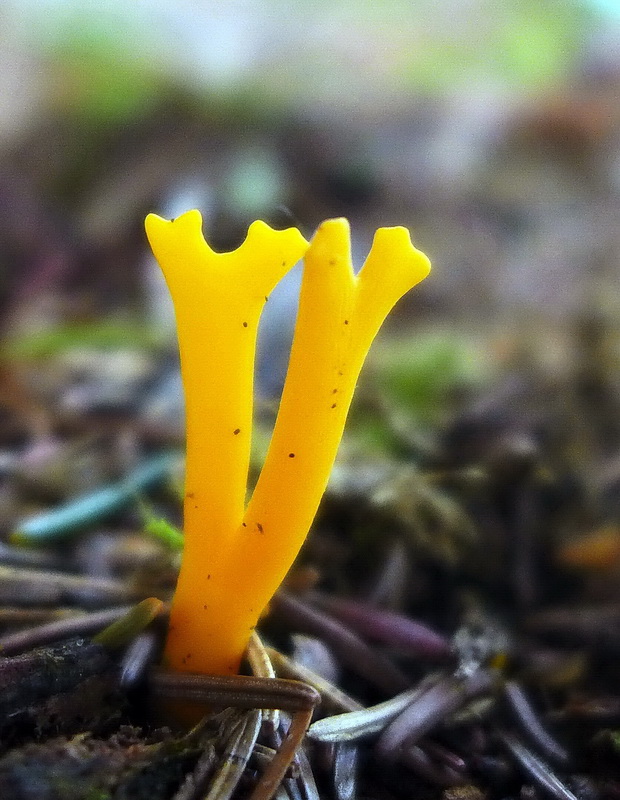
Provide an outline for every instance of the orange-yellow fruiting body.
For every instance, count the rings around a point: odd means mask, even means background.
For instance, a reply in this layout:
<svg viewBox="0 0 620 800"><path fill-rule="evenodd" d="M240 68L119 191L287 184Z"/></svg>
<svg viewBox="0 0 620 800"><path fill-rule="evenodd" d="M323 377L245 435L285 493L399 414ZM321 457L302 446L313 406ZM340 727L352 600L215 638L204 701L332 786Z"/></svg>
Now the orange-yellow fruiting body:
<svg viewBox="0 0 620 800"><path fill-rule="evenodd" d="M217 254L207 245L202 234L200 212L191 211L171 222L150 213L146 220L147 236L169 286L175 309L186 405L186 474L184 511L185 549L171 616L171 629L182 627L186 612L194 616L203 605L202 588L208 586L207 577L241 523L244 511L251 439L254 360L259 317L269 294L280 279L303 255L308 245L296 228L277 232L259 220L252 225L243 244L234 252ZM186 633L179 638L171 636L166 658L174 668L181 669L187 654Z"/></svg>
<svg viewBox="0 0 620 800"><path fill-rule="evenodd" d="M317 510L334 461L359 373L372 341L387 314L400 297L429 273L429 260L412 246L406 228L379 228L364 266L356 278L351 265L348 222L330 219L319 228L306 255L299 310L286 381L268 455L245 514L210 547L210 559L189 567L193 583L176 594L166 652L167 662L172 668L210 673L235 673L257 619L286 573L303 542ZM188 562L202 547L188 540L197 533L185 522L187 541L181 578ZM205 510L203 535L210 538L221 533ZM207 451L191 449L188 425L188 477L191 456L208 461ZM187 402L194 384L186 361L183 365ZM220 362L210 380L216 382L224 367ZM207 387L210 377L203 367L201 386ZM205 411L200 416L201 426L212 424ZM210 450L219 463L220 450ZM201 477L201 468L194 466L194 475ZM256 252L256 260L264 261L263 254ZM220 548L217 557L212 556L215 547ZM178 317L180 310L173 291Z"/></svg>

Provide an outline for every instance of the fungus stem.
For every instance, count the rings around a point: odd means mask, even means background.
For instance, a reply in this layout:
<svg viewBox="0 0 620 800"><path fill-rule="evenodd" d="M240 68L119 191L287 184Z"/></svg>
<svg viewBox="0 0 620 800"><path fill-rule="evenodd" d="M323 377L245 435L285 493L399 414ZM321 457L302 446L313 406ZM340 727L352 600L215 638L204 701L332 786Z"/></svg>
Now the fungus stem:
<svg viewBox="0 0 620 800"><path fill-rule="evenodd" d="M229 285L217 287L228 310L226 319L219 317L213 334L217 347L207 357L194 346L191 358L183 353L183 337L197 337L186 329L205 327L203 303L195 303L194 289L178 288L179 276L170 281L177 311L185 385L188 401L188 491L200 499L200 515L186 499L186 551L165 654L171 668L219 674L235 673L255 624L298 553L315 515L333 465L357 379L368 350L382 322L399 297L424 278L431 267L426 257L412 246L406 228L378 229L371 250L359 276L355 276L351 262L348 222L340 219L326 221L318 230L306 255L299 310L286 381L267 458L244 516L240 500L247 470L247 449L237 447L238 441L206 431L208 419L229 419L228 428L240 417L249 434L251 411L251 354L244 353L245 377L232 379L223 361L225 341L239 315L243 302ZM219 556L207 564L195 555L198 548L189 532L201 530L202 535L218 535ZM224 373L226 390L211 403L202 399ZM241 352L246 341L235 328L235 352ZM180 599L181 586L190 574L191 590ZM250 324L253 336L260 307L258 302ZM268 260L259 250L256 256L265 267Z"/></svg>
<svg viewBox="0 0 620 800"><path fill-rule="evenodd" d="M203 581L202 541L211 541L209 558L226 546L226 541L240 525L244 510L251 438L253 399L253 377L258 321L267 297L277 283L304 254L307 244L296 228L277 232L259 220L250 226L246 239L236 251L216 254L202 236L202 219L199 211L191 211L170 222L150 213L146 220L146 231L153 251L162 268L174 302L186 403L186 466L184 520L186 536L186 562L198 563ZM194 556L192 551L199 542L201 551Z"/></svg>
<svg viewBox="0 0 620 800"><path fill-rule="evenodd" d="M233 673L237 669L226 655L226 666L186 659L198 636L210 650L210 642L200 635L200 624L208 599L202 596L211 573L221 575L216 563L224 557L243 518L251 439L253 377L258 321L269 293L288 270L302 257L308 245L296 228L277 232L261 221L253 223L243 244L234 252L217 254L207 245L202 234L200 213L193 210L170 222L150 213L145 222L150 245L163 271L174 302L186 404L186 472L184 513L185 551L172 608L167 662L174 668ZM233 590L234 574L225 575L226 594ZM224 619L213 624L227 624Z"/></svg>

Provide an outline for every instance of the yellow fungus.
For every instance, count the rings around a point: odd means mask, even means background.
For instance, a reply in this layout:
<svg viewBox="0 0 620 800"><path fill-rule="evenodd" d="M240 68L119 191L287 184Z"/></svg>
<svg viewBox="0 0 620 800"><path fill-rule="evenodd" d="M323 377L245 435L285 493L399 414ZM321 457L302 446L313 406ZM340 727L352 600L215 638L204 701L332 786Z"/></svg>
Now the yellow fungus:
<svg viewBox="0 0 620 800"><path fill-rule="evenodd" d="M258 323L266 298L280 279L304 254L308 244L295 228L277 232L259 220L252 225L243 244L234 252L217 254L207 245L201 232L202 219L199 211L191 211L172 221L166 221L151 213L146 220L147 237L164 274L174 302L186 406L186 466L184 528L186 534L184 570L190 562L198 579L202 582L205 559L212 560L226 545L226 539L234 534L243 517L251 440L254 361Z"/></svg>
<svg viewBox="0 0 620 800"><path fill-rule="evenodd" d="M348 222L333 219L321 224L306 253L298 315L287 375L269 451L250 502L243 513L252 409L252 369L258 316L271 287L308 247L297 230L274 232L262 223L253 224L245 243L234 253L215 255L201 237L199 212L191 212L171 223L150 215L147 219L148 237L169 283L176 311L187 409L187 465L185 519L186 546L174 601L164 660L173 669L218 674L235 673L257 619L285 575L305 539L330 475L361 366L380 325L399 298L429 273L429 260L412 246L406 228L380 228L361 272L355 277L351 262Z"/></svg>

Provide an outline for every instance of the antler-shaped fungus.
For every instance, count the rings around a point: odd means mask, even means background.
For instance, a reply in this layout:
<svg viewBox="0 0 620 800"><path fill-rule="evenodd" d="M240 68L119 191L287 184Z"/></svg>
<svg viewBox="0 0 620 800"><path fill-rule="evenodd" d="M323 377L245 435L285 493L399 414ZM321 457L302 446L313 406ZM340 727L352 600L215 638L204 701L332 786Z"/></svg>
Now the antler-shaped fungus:
<svg viewBox="0 0 620 800"><path fill-rule="evenodd" d="M243 245L233 253L215 254L201 237L199 212L192 211L169 223L151 214L147 219L148 239L169 283L176 311L186 403L187 449L184 556L172 608L165 657L167 665L175 670L222 674L236 674L250 635L260 615L298 553L316 513L334 461L359 373L369 348L384 319L401 296L429 274L429 259L413 247L405 227L378 229L362 271L355 277L351 262L348 222L339 218L322 223L309 247L297 230L274 231L260 221L253 224ZM252 416L252 377L258 320L268 292L307 249L299 308L287 375L269 451L249 504L244 512Z"/></svg>

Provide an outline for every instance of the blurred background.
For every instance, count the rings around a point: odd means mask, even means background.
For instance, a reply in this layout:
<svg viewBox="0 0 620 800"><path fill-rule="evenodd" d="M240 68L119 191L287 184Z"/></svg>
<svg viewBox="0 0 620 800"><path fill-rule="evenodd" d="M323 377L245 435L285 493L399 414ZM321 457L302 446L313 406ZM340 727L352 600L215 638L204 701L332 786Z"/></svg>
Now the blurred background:
<svg viewBox="0 0 620 800"><path fill-rule="evenodd" d="M11 381L36 389L37 400L68 418L92 411L113 416L137 405L148 430L180 425L180 386L176 372L173 317L166 291L145 245L143 218L151 209L169 218L196 206L203 212L206 236L217 250L236 247L253 218L262 218L278 228L296 224L308 237L323 218L344 215L351 220L355 261L360 266L378 225L403 224L434 263L433 275L403 303L389 325L401 345L375 352L375 375L406 395L416 419L443 420L456 390L479 385L507 365L527 363L554 377L575 373L604 338L605 358L615 358L618 299L620 156L620 15L616 4L583 0L447 0L406 0L286 3L281 0L163 1L5 0L0 7L0 58L3 88L0 98L0 305L5 358L4 405L14 409L25 402ZM260 384L267 397L280 387L294 311L296 279L293 275L270 304L263 334L270 357L260 361Z"/></svg>

